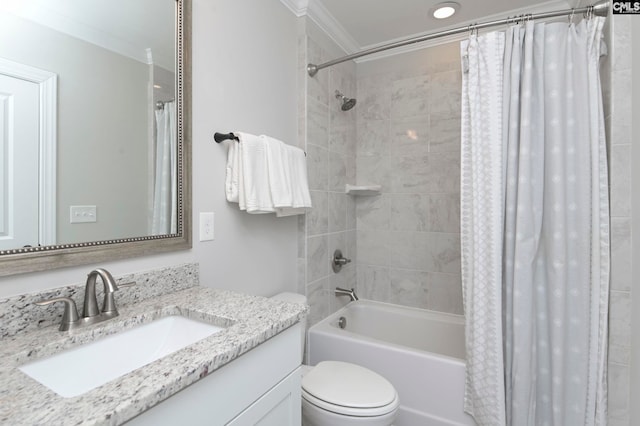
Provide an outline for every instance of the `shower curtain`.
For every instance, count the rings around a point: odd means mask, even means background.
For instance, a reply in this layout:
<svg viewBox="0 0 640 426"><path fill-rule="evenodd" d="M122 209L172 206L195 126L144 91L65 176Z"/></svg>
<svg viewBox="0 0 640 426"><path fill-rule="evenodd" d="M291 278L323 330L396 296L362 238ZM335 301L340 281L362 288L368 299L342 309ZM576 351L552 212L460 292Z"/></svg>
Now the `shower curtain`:
<svg viewBox="0 0 640 426"><path fill-rule="evenodd" d="M527 22L510 28L506 31L471 37L460 45L463 62L461 218L463 290L467 330L467 372L465 408L480 425L541 426L606 425L606 367L609 276L609 216L606 150L599 70L603 18L592 18L576 24Z"/></svg>
<svg viewBox="0 0 640 426"><path fill-rule="evenodd" d="M173 234L177 233L177 154L175 102L165 102L163 108L155 110L156 126L156 137L155 152L156 158L154 188L154 198L152 224L152 235Z"/></svg>

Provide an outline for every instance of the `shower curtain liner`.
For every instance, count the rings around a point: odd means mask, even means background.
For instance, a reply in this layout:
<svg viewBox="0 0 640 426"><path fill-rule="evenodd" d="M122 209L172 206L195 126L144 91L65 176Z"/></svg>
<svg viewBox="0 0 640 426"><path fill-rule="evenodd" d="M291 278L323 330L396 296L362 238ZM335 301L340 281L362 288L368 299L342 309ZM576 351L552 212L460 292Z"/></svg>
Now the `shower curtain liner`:
<svg viewBox="0 0 640 426"><path fill-rule="evenodd" d="M165 102L162 108L155 111L156 127L157 132L155 149L156 161L155 169L153 213L151 235L175 234L177 230L177 152L176 129L176 118L175 101Z"/></svg>
<svg viewBox="0 0 640 426"><path fill-rule="evenodd" d="M603 18L597 17L576 24L527 22L500 32L471 36L460 45L463 66L461 200L462 277L466 322L467 365L465 409L481 425L539 426L600 425L606 424L606 366L609 275L609 216L606 150L599 70Z"/></svg>

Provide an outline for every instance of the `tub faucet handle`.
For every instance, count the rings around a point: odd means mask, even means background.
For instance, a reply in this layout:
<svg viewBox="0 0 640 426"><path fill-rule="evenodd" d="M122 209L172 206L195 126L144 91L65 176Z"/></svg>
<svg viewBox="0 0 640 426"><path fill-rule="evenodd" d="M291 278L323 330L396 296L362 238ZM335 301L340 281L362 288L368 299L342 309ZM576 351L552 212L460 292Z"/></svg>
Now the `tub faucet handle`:
<svg viewBox="0 0 640 426"><path fill-rule="evenodd" d="M334 255L332 261L332 268L335 273L339 273L342 268L342 267L351 262L351 259L345 258L342 253L341 250L337 249L339 250L335 250Z"/></svg>

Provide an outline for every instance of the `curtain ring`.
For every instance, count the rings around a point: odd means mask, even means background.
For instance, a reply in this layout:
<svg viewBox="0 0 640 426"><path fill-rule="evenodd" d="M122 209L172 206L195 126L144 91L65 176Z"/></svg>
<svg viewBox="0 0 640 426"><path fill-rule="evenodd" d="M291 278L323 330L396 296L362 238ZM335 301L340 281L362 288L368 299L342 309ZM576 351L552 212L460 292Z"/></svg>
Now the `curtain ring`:
<svg viewBox="0 0 640 426"><path fill-rule="evenodd" d="M573 9L575 8L571 9L571 13L568 18L569 23L572 24L573 22L574 17L575 13L575 9Z"/></svg>
<svg viewBox="0 0 640 426"><path fill-rule="evenodd" d="M471 37L475 34L477 37L478 33L477 26L476 22L468 25L469 37Z"/></svg>
<svg viewBox="0 0 640 426"><path fill-rule="evenodd" d="M593 5L590 5L585 13L585 18L589 20L593 18L594 14L593 15L594 7Z"/></svg>
<svg viewBox="0 0 640 426"><path fill-rule="evenodd" d="M521 15L515 15L507 18L507 24L512 24L516 25L520 23L520 21Z"/></svg>

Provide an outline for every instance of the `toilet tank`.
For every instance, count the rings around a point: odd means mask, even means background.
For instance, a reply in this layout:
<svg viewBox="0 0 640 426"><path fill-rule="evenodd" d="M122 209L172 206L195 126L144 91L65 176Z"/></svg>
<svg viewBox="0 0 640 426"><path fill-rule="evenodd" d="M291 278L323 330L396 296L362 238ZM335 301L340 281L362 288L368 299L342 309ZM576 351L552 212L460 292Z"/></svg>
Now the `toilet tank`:
<svg viewBox="0 0 640 426"><path fill-rule="evenodd" d="M306 296L297 293L289 292L283 292L275 295L270 298L286 302L307 304L307 300ZM303 320L301 330L301 334L300 339L303 355L305 352L306 324L306 320Z"/></svg>

